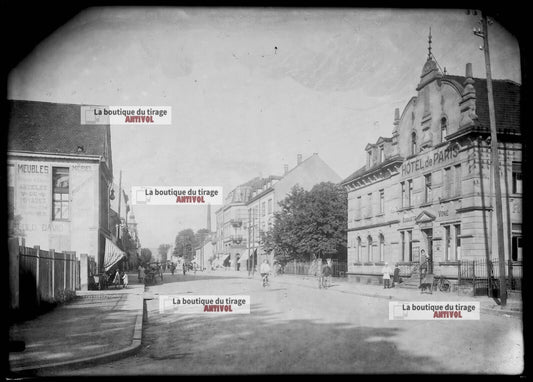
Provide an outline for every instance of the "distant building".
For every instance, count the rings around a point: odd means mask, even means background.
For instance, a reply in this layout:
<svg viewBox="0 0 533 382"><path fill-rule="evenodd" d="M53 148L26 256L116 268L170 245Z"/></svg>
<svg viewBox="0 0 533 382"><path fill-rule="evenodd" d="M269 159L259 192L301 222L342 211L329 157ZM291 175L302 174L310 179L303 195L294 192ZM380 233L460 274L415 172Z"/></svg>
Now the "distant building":
<svg viewBox="0 0 533 382"><path fill-rule="evenodd" d="M379 139L366 147L366 164L341 182L348 192L348 275L353 278L379 277L383 262L408 266L420 262L422 249L429 258L432 270L437 274L454 269L447 277L457 277L457 268L450 267L460 260L471 260L498 257L495 244L496 225L491 164L490 132L486 79L473 77L471 64L467 64L465 76L450 75L440 71L433 57L428 55L417 88L418 94L408 102L402 113L395 111L392 137ZM522 261L522 150L520 124L520 84L507 80L493 80L493 88L501 165L500 169L504 204L505 258L514 261Z"/></svg>
<svg viewBox="0 0 533 382"><path fill-rule="evenodd" d="M270 176L266 178L255 178L231 191L226 198L225 205L217 211L217 254L222 254L226 258L231 260L232 269L246 270L250 265L249 258L256 265L266 258L272 263L274 253L268 255L263 251L262 237L273 225L274 212L279 211L279 202L287 196L296 184L309 191L314 185L323 182L338 183L341 179L316 153L304 160L298 153L296 166L289 171L287 164L285 167L283 176Z"/></svg>
<svg viewBox="0 0 533 382"><path fill-rule="evenodd" d="M14 234L24 240L26 246L38 245L45 250L52 249L59 251L74 251L78 254L85 253L94 257L99 268L103 268L106 249L115 251L109 219L110 212L109 199L113 176L110 129L109 125L81 125L80 105L13 100L9 102L10 112L7 159L9 220L12 224Z"/></svg>

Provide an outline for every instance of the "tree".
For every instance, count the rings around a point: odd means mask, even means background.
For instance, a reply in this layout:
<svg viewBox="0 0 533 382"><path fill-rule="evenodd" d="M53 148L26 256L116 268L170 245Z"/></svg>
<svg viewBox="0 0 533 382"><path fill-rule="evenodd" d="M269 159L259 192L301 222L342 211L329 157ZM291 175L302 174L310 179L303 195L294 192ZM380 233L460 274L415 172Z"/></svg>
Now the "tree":
<svg viewBox="0 0 533 382"><path fill-rule="evenodd" d="M196 247L195 234L192 229L186 229L179 232L175 239L175 243L174 254L179 257L187 261L191 261L192 260L194 248Z"/></svg>
<svg viewBox="0 0 533 382"><path fill-rule="evenodd" d="M195 247L199 246L204 244L205 240L209 237L210 233L211 232L207 229L203 228L198 230L197 231L195 234Z"/></svg>
<svg viewBox="0 0 533 382"><path fill-rule="evenodd" d="M346 257L347 203L347 192L340 186L327 181L314 186L309 192L298 186L294 187L286 198L279 203L281 210L274 215L274 226L264 237L264 249L268 252L274 251L276 259L283 263L292 260L310 260L314 257L329 257L344 261Z"/></svg>
<svg viewBox="0 0 533 382"><path fill-rule="evenodd" d="M146 264L150 262L152 257L152 253L150 249L146 248L141 248L141 253L140 260L141 258L141 263Z"/></svg>

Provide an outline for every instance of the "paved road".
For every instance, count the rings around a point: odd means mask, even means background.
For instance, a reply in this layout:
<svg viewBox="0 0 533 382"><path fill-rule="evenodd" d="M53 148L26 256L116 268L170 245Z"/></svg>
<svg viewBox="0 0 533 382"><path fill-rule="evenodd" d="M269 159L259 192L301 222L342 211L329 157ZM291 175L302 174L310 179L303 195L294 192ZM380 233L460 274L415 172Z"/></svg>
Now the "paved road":
<svg viewBox="0 0 533 382"><path fill-rule="evenodd" d="M251 315L201 315L159 314L157 299L148 303L148 321L145 325L142 350L127 359L65 372L61 374L94 375L155 375L164 374L347 373L521 373L523 365L522 321L516 318L482 314L480 321L388 321L388 300L343 293L331 289L321 290L285 282L283 277L273 279L270 288L262 288L258 277L251 279L214 272L209 274L166 277L165 284L149 287L148 291L156 296L160 294L244 294L252 296Z"/></svg>

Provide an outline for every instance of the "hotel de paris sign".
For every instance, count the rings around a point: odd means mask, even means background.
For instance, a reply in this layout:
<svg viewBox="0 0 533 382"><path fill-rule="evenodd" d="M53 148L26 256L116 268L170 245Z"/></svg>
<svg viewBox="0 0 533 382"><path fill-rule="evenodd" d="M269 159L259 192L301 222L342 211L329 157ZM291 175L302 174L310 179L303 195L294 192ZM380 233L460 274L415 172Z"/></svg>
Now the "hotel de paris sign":
<svg viewBox="0 0 533 382"><path fill-rule="evenodd" d="M401 165L401 177L410 176L422 171L428 170L438 165L443 165L451 161L458 156L459 150L459 145L455 144L450 144L431 152L427 153L406 161Z"/></svg>

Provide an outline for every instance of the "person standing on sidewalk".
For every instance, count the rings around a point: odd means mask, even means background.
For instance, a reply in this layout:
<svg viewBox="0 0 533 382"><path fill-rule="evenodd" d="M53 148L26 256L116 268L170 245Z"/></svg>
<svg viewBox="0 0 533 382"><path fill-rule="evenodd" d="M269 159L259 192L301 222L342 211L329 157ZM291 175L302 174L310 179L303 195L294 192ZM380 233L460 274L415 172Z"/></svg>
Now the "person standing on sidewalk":
<svg viewBox="0 0 533 382"><path fill-rule="evenodd" d="M324 284L324 280L323 267L322 261L319 257L317 260L317 263L316 272L318 283L319 289L321 289L322 288Z"/></svg>
<svg viewBox="0 0 533 382"><path fill-rule="evenodd" d="M123 288L127 288L128 286L129 281L128 280L128 274L125 272L123 272L122 281L123 279Z"/></svg>
<svg viewBox="0 0 533 382"><path fill-rule="evenodd" d="M329 261L323 265L322 270L323 278L323 282L322 286L325 288L327 288L331 285L331 281L332 269Z"/></svg>
<svg viewBox="0 0 533 382"><path fill-rule="evenodd" d="M381 271L383 275L384 289L390 288L390 276L391 270L386 261L385 264Z"/></svg>
<svg viewBox="0 0 533 382"><path fill-rule="evenodd" d="M400 270L399 265L397 262L395 265L393 276L392 287L395 287L395 285L400 283Z"/></svg>

